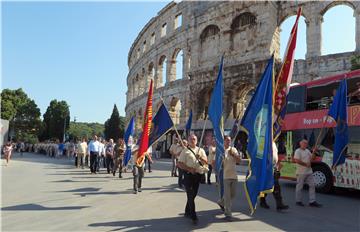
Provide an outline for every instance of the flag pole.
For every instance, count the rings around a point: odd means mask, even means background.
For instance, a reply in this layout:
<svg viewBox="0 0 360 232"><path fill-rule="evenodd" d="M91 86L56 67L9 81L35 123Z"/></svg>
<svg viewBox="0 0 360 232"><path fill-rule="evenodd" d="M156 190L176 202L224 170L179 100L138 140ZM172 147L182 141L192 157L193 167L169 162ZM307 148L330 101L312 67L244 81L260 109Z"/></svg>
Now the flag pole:
<svg viewBox="0 0 360 232"><path fill-rule="evenodd" d="M322 136L323 131L325 127L325 125L329 117L327 114L324 120L323 124L318 136L317 137L316 142L313 148L312 153L312 158L318 145L320 141L320 137Z"/></svg>
<svg viewBox="0 0 360 232"><path fill-rule="evenodd" d="M204 120L205 120L203 127L201 136L199 146L200 148L202 145L203 139L206 126L207 120L207 113Z"/></svg>

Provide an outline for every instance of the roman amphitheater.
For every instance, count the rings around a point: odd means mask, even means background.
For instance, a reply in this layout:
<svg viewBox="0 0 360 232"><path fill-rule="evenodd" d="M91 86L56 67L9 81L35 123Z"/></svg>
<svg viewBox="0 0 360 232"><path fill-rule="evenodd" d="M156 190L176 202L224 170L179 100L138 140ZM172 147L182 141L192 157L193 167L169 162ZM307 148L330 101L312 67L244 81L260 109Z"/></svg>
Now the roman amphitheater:
<svg viewBox="0 0 360 232"><path fill-rule="evenodd" d="M274 53L278 67L281 62L280 55L280 26L288 18L295 15L299 6L302 6L302 16L305 20L306 26L306 34L306 52L305 59L295 61L293 81L302 82L325 76L349 71L351 67L350 58L360 52L360 2L354 1L276 1L244 1L226 2L202 1L197 2L184 1L179 3L172 2L165 7L144 26L133 43L128 54L128 60L129 72L127 78L127 92L126 117L128 121L131 116L136 116L136 129L140 130L144 112L150 80L154 78L154 112L163 99L173 119L179 128L183 128L191 109L193 113L193 128L201 128L206 114L212 89L217 75L220 58L224 53L224 115L226 119L225 127L230 128L235 117L244 112L249 96L259 80L269 57ZM324 14L331 8L340 4L345 4L353 9L355 20L355 42L356 46L355 51L326 55L322 55L322 23ZM177 76L177 65L182 59L182 76ZM211 128L211 123L206 124Z"/></svg>

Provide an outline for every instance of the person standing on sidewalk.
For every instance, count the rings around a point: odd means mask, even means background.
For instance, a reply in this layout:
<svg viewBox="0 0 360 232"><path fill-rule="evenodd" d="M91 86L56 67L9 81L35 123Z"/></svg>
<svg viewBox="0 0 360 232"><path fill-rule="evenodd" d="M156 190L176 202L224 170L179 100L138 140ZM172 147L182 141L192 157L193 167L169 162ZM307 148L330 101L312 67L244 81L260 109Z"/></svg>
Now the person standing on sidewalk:
<svg viewBox="0 0 360 232"><path fill-rule="evenodd" d="M84 137L81 142L80 140L79 143L77 145L77 168L81 167L80 166L80 164L83 170L84 167L84 157L86 153L87 149L87 145L86 140Z"/></svg>
<svg viewBox="0 0 360 232"><path fill-rule="evenodd" d="M112 171L114 167L114 161L113 163L114 155L114 146L113 139L110 139L108 144L107 144L105 149L106 159L106 164L107 172L109 175L111 170Z"/></svg>
<svg viewBox="0 0 360 232"><path fill-rule="evenodd" d="M12 153L13 149L13 144L12 146L11 142L7 142L3 148L4 155L6 160L6 166L8 166Z"/></svg>
<svg viewBox="0 0 360 232"><path fill-rule="evenodd" d="M171 175L173 177L178 177L176 169L177 169L177 159L179 155L179 151L183 150L182 149L180 144L179 143L178 138L175 138L174 141L174 143L170 146L169 151L171 155L172 162L172 166Z"/></svg>
<svg viewBox="0 0 360 232"><path fill-rule="evenodd" d="M276 202L276 207L277 211L285 210L289 208L289 206L284 204L283 203L281 194L281 190L279 182L280 174L281 164L278 159L278 150L276 145L274 141L272 145L273 153L274 175L274 186L273 195ZM269 209L271 207L266 203L266 198L267 194L263 192L263 196L260 197L260 206L263 208Z"/></svg>
<svg viewBox="0 0 360 232"><path fill-rule="evenodd" d="M314 179L312 174L313 172L311 166L311 162L314 157L311 153L307 148L309 142L305 139L300 141L300 148L296 149L294 156L294 160L297 164L296 171L297 178L296 193L296 205L301 206L305 206L302 202L302 191L304 183L307 183L309 187L309 206L314 207L321 207L322 205L316 202L315 193L315 186Z"/></svg>
<svg viewBox="0 0 360 232"><path fill-rule="evenodd" d="M200 183L201 175L208 171L207 162L207 157L204 150L201 148L196 146L197 144L197 138L195 134L190 134L188 140L188 144L187 148L182 151L179 158L179 162L178 166L184 171L184 183L186 191L187 197L187 201L184 216L192 219L194 225L197 225L198 219L195 209L195 199L197 195Z"/></svg>
<svg viewBox="0 0 360 232"><path fill-rule="evenodd" d="M114 165L112 173L114 177L116 173L116 171L119 167L119 178L122 178L123 165L123 161L126 148L124 139L120 138L116 144L114 150Z"/></svg>
<svg viewBox="0 0 360 232"><path fill-rule="evenodd" d="M223 160L224 178L224 193L222 198L218 202L221 209L224 210L225 218L228 221L232 221L232 201L236 195L238 178L237 179L236 165L240 163L241 157L238 152L236 148L230 146L231 142L231 136L224 136L224 144L225 152Z"/></svg>
<svg viewBox="0 0 360 232"><path fill-rule="evenodd" d="M97 168L97 162L99 154L100 148L100 144L96 135L94 135L93 138L93 140L91 140L88 146L88 152L90 156L90 169L91 173L92 173L96 174Z"/></svg>

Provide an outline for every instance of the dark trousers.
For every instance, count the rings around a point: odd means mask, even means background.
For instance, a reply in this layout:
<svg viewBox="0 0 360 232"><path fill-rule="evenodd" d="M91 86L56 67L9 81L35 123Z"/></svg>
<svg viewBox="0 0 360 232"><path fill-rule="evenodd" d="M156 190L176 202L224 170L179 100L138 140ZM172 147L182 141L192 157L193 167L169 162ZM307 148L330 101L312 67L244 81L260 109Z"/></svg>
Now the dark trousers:
<svg viewBox="0 0 360 232"><path fill-rule="evenodd" d="M134 191L138 191L140 187L141 190L142 183L142 179L144 176L144 171L143 167L139 167L135 165L133 167L133 187Z"/></svg>
<svg viewBox="0 0 360 232"><path fill-rule="evenodd" d="M178 184L180 188L183 186L184 182L184 171L182 169L178 168Z"/></svg>
<svg viewBox="0 0 360 232"><path fill-rule="evenodd" d="M113 159L114 158L110 155L107 155L106 158L106 165L107 171L109 174L111 170L112 172L114 164Z"/></svg>
<svg viewBox="0 0 360 232"><path fill-rule="evenodd" d="M92 173L96 173L97 168L98 156L98 152L90 152L90 170Z"/></svg>
<svg viewBox="0 0 360 232"><path fill-rule="evenodd" d="M145 156L145 163L144 170L146 170L146 163L148 163L148 168L150 173L151 171L151 163L147 156Z"/></svg>
<svg viewBox="0 0 360 232"><path fill-rule="evenodd" d="M187 197L187 202L185 210L185 215L191 216L190 217L191 219L196 220L197 218L196 212L195 209L195 198L197 195L199 187L201 174L197 174L185 173L184 176L184 183L186 191Z"/></svg>
<svg viewBox="0 0 360 232"><path fill-rule="evenodd" d="M278 207L283 205L281 193L281 190L279 182L280 175L280 171L274 170L274 188L273 195L276 202L276 206ZM265 201L267 194L265 194L263 195L265 196L260 198L260 202L265 202Z"/></svg>
<svg viewBox="0 0 360 232"><path fill-rule="evenodd" d="M212 167L212 165L208 165L209 170L207 174L207 183L210 184L211 182Z"/></svg>

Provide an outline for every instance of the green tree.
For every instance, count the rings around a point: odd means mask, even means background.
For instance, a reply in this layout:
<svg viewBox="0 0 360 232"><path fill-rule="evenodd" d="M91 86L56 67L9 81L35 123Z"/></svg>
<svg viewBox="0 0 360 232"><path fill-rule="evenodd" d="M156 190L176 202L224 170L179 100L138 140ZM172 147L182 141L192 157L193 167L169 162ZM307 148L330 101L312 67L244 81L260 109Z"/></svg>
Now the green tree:
<svg viewBox="0 0 360 232"><path fill-rule="evenodd" d="M356 55L352 57L351 60L351 70L355 70L360 69L360 55Z"/></svg>
<svg viewBox="0 0 360 232"><path fill-rule="evenodd" d="M28 142L33 142L37 140L37 136L40 129L41 123L40 114L41 116L40 110L37 106L34 100L30 99L24 91L20 88L16 90L4 89L1 93L1 118L9 120L10 124L10 129L15 132L15 138L18 140L22 140Z"/></svg>
<svg viewBox="0 0 360 232"><path fill-rule="evenodd" d="M70 127L68 131L69 137L71 139L80 139L85 138L89 139L92 138L93 135L103 136L104 132L104 125L99 123L94 123L74 122L70 122Z"/></svg>
<svg viewBox="0 0 360 232"><path fill-rule="evenodd" d="M124 118L119 116L119 113L116 104L114 104L113 112L112 112L111 116L105 123L105 128L104 133L105 137L107 140L111 138L115 140L115 141L124 136Z"/></svg>
<svg viewBox="0 0 360 232"><path fill-rule="evenodd" d="M60 141L64 141L63 140L64 135L69 128L70 122L70 115L69 106L66 101L62 101L52 100L46 111L44 115L43 133L41 137L43 139L59 139Z"/></svg>

